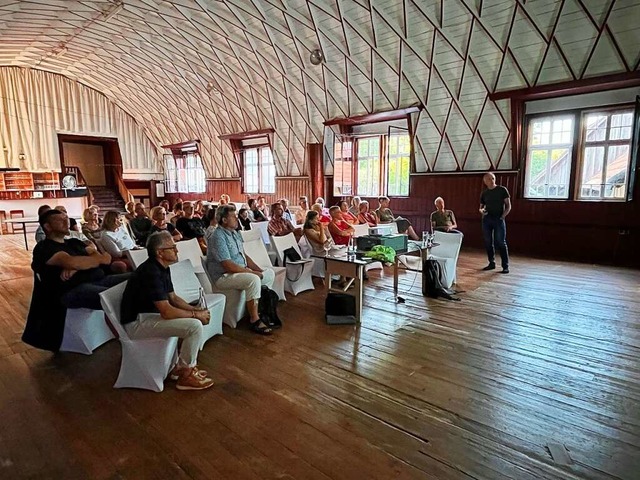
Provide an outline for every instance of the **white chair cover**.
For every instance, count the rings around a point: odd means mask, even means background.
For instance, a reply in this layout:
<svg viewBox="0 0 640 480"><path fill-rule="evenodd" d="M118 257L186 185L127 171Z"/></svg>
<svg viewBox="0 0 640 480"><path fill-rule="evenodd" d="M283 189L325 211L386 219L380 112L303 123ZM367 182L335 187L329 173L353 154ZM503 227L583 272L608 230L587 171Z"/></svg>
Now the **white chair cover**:
<svg viewBox="0 0 640 480"><path fill-rule="evenodd" d="M200 299L200 290L202 286L195 273L190 260L182 260L170 266L171 277L175 290L176 294L189 303L196 302ZM210 312L210 320L209 324L203 326L203 342L200 349L202 349L205 342L214 336L223 333L222 326L226 300L225 296L218 293L204 293L205 302Z"/></svg>
<svg viewBox="0 0 640 480"><path fill-rule="evenodd" d="M202 264L205 270L205 274L211 286L213 293L217 293L225 296L226 300L223 317L223 322L232 328L236 328L237 324L246 314L246 296L244 291L236 290L216 290L210 280L206 266L206 257L202 257Z"/></svg>
<svg viewBox="0 0 640 480"><path fill-rule="evenodd" d="M434 231L434 242L440 244L432 248L429 257L436 260L441 264L445 277L444 288L450 288L456 281L456 276L457 263L463 238L463 235L459 233L450 233Z"/></svg>
<svg viewBox="0 0 640 480"><path fill-rule="evenodd" d="M71 352L89 355L97 348L115 337L105 320L105 312L101 310L94 310L83 308L76 309L68 309L66 314L63 338L60 351Z"/></svg>
<svg viewBox="0 0 640 480"><path fill-rule="evenodd" d="M270 236L268 230L268 221L264 221L262 222L255 222L251 223L251 231L255 230L259 232L262 238L263 243L266 245L270 245Z"/></svg>
<svg viewBox="0 0 640 480"><path fill-rule="evenodd" d="M286 300L284 287L286 275L286 268L273 266L266 249L266 247L262 240L253 240L244 243L244 248L245 254L251 258L260 268L264 269L269 268L273 270L275 275L275 279L272 288L278 295L280 300Z"/></svg>
<svg viewBox="0 0 640 480"><path fill-rule="evenodd" d="M290 261L286 261L286 267L285 290L295 295L303 291L315 289L312 279L313 261L305 259L296 262ZM287 235L272 237L272 244L276 251L280 265L285 265L284 250L290 248L294 248L301 258L302 254L292 232Z"/></svg>
<svg viewBox="0 0 640 480"><path fill-rule="evenodd" d="M127 282L124 282L100 293L101 303L105 313L115 331L118 333L122 348L122 354L120 372L113 388L138 388L161 392L164 388L164 381L170 370L177 362L178 337L164 338L152 338L133 340L129 337L121 322L121 301Z"/></svg>
<svg viewBox="0 0 640 480"><path fill-rule="evenodd" d="M142 263L148 259L148 253L146 249L133 250L129 250L125 251L125 255L131 263L134 269L137 269Z"/></svg>
<svg viewBox="0 0 640 480"><path fill-rule="evenodd" d="M186 260L190 261L195 273L204 273L204 271L201 260L202 253L197 238L177 242L176 244L178 251L178 261Z"/></svg>

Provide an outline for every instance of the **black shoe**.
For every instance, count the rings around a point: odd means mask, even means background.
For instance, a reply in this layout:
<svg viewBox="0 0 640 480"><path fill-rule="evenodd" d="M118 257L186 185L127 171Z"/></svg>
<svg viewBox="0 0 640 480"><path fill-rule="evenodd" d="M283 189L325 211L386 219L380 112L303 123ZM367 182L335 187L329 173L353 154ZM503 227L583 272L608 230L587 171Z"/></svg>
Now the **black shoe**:
<svg viewBox="0 0 640 480"><path fill-rule="evenodd" d="M504 274L508 274L509 272L509 268L503 268L501 272L500 273Z"/></svg>
<svg viewBox="0 0 640 480"><path fill-rule="evenodd" d="M494 270L496 267L495 263L489 263L489 264L481 270L485 271Z"/></svg>

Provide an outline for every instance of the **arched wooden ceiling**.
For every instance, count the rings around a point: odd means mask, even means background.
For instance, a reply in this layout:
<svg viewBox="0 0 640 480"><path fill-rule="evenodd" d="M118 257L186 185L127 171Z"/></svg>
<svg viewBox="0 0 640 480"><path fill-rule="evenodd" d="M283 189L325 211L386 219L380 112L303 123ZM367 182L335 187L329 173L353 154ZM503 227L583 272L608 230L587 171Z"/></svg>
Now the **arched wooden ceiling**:
<svg viewBox="0 0 640 480"><path fill-rule="evenodd" d="M416 143L421 171L467 168L511 168L507 102L490 102L487 97L490 92L636 70L640 61L640 0L129 0L109 18L119 2L103 0L0 0L0 64L40 69L61 74L100 91L134 117L157 145L200 137L211 176L222 177L237 175L231 151L217 135L272 127L276 129L274 151L279 175L306 174L305 143L322 141L324 120L421 104L426 108L419 117ZM320 46L327 59L320 67L310 64L309 52Z"/></svg>

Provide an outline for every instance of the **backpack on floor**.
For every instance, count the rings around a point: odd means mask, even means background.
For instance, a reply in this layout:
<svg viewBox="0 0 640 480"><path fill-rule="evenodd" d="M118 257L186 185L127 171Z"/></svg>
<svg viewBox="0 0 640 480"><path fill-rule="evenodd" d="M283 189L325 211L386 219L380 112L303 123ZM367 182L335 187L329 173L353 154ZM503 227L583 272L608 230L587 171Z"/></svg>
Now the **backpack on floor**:
<svg viewBox="0 0 640 480"><path fill-rule="evenodd" d="M277 313L277 306L279 299L278 294L267 286L262 286L261 291L261 296L258 305L258 310L260 317L267 321L269 326L278 328L282 326L282 322Z"/></svg>
<svg viewBox="0 0 640 480"><path fill-rule="evenodd" d="M325 302L325 317L327 324L333 325L350 324L356 324L356 300L354 296L347 294L329 292Z"/></svg>
<svg viewBox="0 0 640 480"><path fill-rule="evenodd" d="M460 299L452 296L453 292L443 286L444 274L440 265L437 260L432 259L428 259L423 262L422 275L422 289L423 295L433 298L437 298L441 297L449 300L460 301Z"/></svg>

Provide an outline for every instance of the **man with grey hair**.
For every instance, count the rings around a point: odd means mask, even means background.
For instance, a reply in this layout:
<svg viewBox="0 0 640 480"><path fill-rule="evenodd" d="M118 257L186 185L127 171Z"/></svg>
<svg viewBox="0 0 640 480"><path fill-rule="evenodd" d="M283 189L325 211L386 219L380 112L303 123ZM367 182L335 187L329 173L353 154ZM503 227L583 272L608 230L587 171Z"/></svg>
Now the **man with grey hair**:
<svg viewBox="0 0 640 480"><path fill-rule="evenodd" d="M275 279L274 271L270 269L263 270L248 256L244 252L242 235L237 231L238 219L235 206L231 205L226 205L218 207L218 226L208 240L206 265L213 287L220 291L229 290L245 290L247 307L250 318L251 329L256 333L269 336L272 332L266 320L261 319L258 310L258 301L261 295L261 285L271 287Z"/></svg>
<svg viewBox="0 0 640 480"><path fill-rule="evenodd" d="M433 231L439 231L451 233L462 233L457 228L457 223L453 211L445 209L445 203L443 197L437 197L434 202L436 209L435 211L431 213L430 220Z"/></svg>
<svg viewBox="0 0 640 480"><path fill-rule="evenodd" d="M496 184L496 178L493 173L489 172L483 176L483 182L487 188L481 193L480 206L479 210L482 216L482 228L484 241L489 263L483 270L491 270L495 269L495 248L499 250L501 258L502 269L501 273L505 274L509 273L509 259L506 238L506 224L505 219L511 210L511 202L508 190L504 187Z"/></svg>
<svg viewBox="0 0 640 480"><path fill-rule="evenodd" d="M202 343L203 333L202 326L209 324L210 312L205 308L192 306L174 292L169 266L177 261L177 248L170 232L155 232L148 237L147 246L149 258L133 272L124 292L122 302L122 324L132 339L176 337L183 339L178 358L178 363L170 373L170 378L177 381L177 390L202 390L210 387L214 384L205 371L197 368L197 355Z"/></svg>

